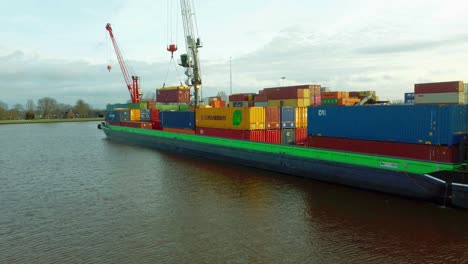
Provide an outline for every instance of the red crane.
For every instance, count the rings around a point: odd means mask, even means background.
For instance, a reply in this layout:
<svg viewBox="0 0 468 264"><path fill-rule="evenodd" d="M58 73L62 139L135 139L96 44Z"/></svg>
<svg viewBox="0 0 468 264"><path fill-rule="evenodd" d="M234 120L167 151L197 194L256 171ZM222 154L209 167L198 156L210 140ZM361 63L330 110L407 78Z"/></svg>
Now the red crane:
<svg viewBox="0 0 468 264"><path fill-rule="evenodd" d="M110 23L107 23L106 28L110 35L118 61L119 61L120 67L121 69L131 97L132 103L136 103L140 102L141 91L139 85L139 77L134 75L130 77L130 75L122 55L120 51L120 49L114 37L112 29ZM110 72L110 65L106 67ZM131 79L132 81L129 80Z"/></svg>

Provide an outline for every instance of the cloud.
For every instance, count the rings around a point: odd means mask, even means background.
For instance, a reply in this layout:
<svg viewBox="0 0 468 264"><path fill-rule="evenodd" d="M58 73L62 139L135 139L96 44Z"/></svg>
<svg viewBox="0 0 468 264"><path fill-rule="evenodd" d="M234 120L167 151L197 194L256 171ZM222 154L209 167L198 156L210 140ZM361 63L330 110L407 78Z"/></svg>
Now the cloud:
<svg viewBox="0 0 468 264"><path fill-rule="evenodd" d="M468 40L468 35L459 36L451 37L443 39L432 40L420 41L414 41L407 43L398 43L390 45L382 45L359 48L355 50L356 53L373 55L378 54L403 53L406 52L416 52L426 50L432 50L432 49L448 47L458 45L465 45Z"/></svg>

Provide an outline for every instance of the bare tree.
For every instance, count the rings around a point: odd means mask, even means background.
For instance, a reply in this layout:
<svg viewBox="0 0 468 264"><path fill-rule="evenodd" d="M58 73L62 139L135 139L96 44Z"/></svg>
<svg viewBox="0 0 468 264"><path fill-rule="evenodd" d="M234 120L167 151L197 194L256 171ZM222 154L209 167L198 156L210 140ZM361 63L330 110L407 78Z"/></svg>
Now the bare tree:
<svg viewBox="0 0 468 264"><path fill-rule="evenodd" d="M36 107L34 101L32 99L28 99L26 105L26 111L30 112L34 112Z"/></svg>
<svg viewBox="0 0 468 264"><path fill-rule="evenodd" d="M228 98L228 97L224 91L221 91L217 93L217 96L220 96L223 101L227 102Z"/></svg>
<svg viewBox="0 0 468 264"><path fill-rule="evenodd" d="M24 106L18 103L13 106L13 107L9 112L10 114L10 118L8 119L19 119L23 117L24 108Z"/></svg>
<svg viewBox="0 0 468 264"><path fill-rule="evenodd" d="M45 118L50 118L52 113L56 110L57 105L57 101L54 99L49 97L45 97L41 99L39 99L37 105L38 105L38 109L42 114L44 119Z"/></svg>
<svg viewBox="0 0 468 264"><path fill-rule="evenodd" d="M74 112L78 114L80 118L84 118L88 117L90 112L90 108L89 104L85 103L82 99L79 99L76 103L73 109Z"/></svg>
<svg viewBox="0 0 468 264"><path fill-rule="evenodd" d="M7 119L8 113L8 105L2 101L0 101L0 120Z"/></svg>

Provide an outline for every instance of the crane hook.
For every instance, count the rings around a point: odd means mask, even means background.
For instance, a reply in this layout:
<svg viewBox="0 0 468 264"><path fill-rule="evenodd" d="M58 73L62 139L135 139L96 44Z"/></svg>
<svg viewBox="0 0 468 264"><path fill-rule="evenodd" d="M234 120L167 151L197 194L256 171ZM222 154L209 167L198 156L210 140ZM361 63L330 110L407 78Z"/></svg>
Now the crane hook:
<svg viewBox="0 0 468 264"><path fill-rule="evenodd" d="M111 68L113 68L109 65L108 64L107 68L110 73Z"/></svg>
<svg viewBox="0 0 468 264"><path fill-rule="evenodd" d="M167 51L171 52L171 58L173 58L173 54L176 50L177 52L177 46L175 44L171 44L167 47Z"/></svg>

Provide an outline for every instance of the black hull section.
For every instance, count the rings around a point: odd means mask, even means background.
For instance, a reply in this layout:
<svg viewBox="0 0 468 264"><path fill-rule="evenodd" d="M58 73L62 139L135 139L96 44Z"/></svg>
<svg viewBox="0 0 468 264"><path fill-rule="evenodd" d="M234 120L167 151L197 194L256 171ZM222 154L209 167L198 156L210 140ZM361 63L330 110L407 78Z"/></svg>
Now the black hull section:
<svg viewBox="0 0 468 264"><path fill-rule="evenodd" d="M447 185L444 181L428 175L422 175L353 165L298 157L289 155L268 153L250 150L239 149L178 139L169 139L160 137L116 131L104 128L104 132L110 140L173 152L186 154L252 167L298 176L331 183L345 185L363 189L375 191L440 203L446 203Z"/></svg>

